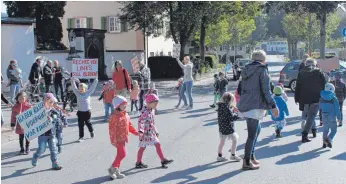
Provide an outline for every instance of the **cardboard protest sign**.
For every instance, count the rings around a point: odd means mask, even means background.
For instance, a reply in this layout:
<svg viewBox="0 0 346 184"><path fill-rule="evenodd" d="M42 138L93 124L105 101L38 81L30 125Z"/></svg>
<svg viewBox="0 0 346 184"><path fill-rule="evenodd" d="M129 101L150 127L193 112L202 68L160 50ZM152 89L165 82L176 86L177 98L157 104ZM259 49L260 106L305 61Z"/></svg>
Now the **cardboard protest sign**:
<svg viewBox="0 0 346 184"><path fill-rule="evenodd" d="M132 69L133 67L133 72L136 73L138 72L140 68L138 58L136 55L131 61Z"/></svg>
<svg viewBox="0 0 346 184"><path fill-rule="evenodd" d="M330 72L331 70L338 69L340 68L340 64L339 59L338 57L332 57L334 58L324 59L317 59L317 63L318 67L322 69L325 72Z"/></svg>
<svg viewBox="0 0 346 184"><path fill-rule="evenodd" d="M179 44L174 44L173 47L173 58L179 58L180 56L181 45Z"/></svg>
<svg viewBox="0 0 346 184"><path fill-rule="evenodd" d="M73 59L72 62L72 76L83 79L92 79L97 78L98 66L98 59Z"/></svg>
<svg viewBox="0 0 346 184"><path fill-rule="evenodd" d="M17 122L23 128L25 137L29 141L34 139L43 134L47 131L51 129L53 126L51 122L48 119L44 105L44 102L40 102L35 106L27 110L16 116Z"/></svg>

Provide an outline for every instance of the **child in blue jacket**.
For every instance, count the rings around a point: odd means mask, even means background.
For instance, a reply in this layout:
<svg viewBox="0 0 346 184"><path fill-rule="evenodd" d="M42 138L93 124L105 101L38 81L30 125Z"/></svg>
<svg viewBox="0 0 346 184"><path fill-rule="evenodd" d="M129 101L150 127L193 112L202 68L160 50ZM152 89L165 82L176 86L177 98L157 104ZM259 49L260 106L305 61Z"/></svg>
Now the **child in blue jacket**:
<svg viewBox="0 0 346 184"><path fill-rule="evenodd" d="M337 120L341 121L341 114L338 100L335 94L335 88L333 84L329 83L325 84L325 89L321 91L320 96L321 94L320 103L320 108L322 112L323 126L323 148L327 147L332 148L332 142L337 132ZM330 129L330 134L329 132Z"/></svg>
<svg viewBox="0 0 346 184"><path fill-rule="evenodd" d="M287 103L286 102L282 96L283 92L283 90L280 86L276 86L273 90L275 97L274 95L274 99L276 103L279 110L279 117L275 118L272 114L270 110L269 113L270 114L272 119L276 124L276 128L275 130L276 134L276 138L279 138L283 136L281 134L282 130L286 124L285 116L289 116L289 112L287 107Z"/></svg>

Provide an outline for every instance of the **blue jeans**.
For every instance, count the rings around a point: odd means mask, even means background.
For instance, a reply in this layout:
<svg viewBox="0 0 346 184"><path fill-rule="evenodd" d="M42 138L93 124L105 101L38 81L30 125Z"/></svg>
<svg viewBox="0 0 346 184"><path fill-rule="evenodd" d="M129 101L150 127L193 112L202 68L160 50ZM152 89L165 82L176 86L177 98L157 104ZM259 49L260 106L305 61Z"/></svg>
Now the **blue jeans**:
<svg viewBox="0 0 346 184"><path fill-rule="evenodd" d="M109 117L109 108L111 112L111 115L114 111L114 105L111 103L104 103L105 111L105 119L108 119Z"/></svg>
<svg viewBox="0 0 346 184"><path fill-rule="evenodd" d="M185 95L185 93L186 91L189 99L189 106L192 107L193 107L192 89L193 87L193 81L187 81L189 82L184 82L182 87L181 94L182 98L184 102L185 107L186 106L188 105L187 103L187 99Z"/></svg>
<svg viewBox="0 0 346 184"><path fill-rule="evenodd" d="M47 144L48 142L49 149L51 154L51 158L52 164L55 164L57 161L57 147L56 138L52 136L39 136L38 139L38 148L36 152L35 152L33 156L36 160L37 159L46 151Z"/></svg>
<svg viewBox="0 0 346 184"><path fill-rule="evenodd" d="M63 136L62 130L56 130L56 136L57 142L57 146L60 147L62 146L62 142Z"/></svg>
<svg viewBox="0 0 346 184"><path fill-rule="evenodd" d="M303 132L307 134L311 131L309 130L316 130L316 124L315 119L319 110L319 103L315 103L313 104L304 104L304 110L306 113L307 117L304 131Z"/></svg>
<svg viewBox="0 0 346 184"><path fill-rule="evenodd" d="M20 88L20 84L18 83L14 83L16 84L11 84L10 87L10 100L12 104L15 104L15 98L19 92Z"/></svg>
<svg viewBox="0 0 346 184"><path fill-rule="evenodd" d="M331 121L327 119L329 118L325 116L323 116L323 139L327 139L332 142L337 132L337 124L336 120ZM330 134L329 131L329 129L330 130ZM329 133L329 136L328 134Z"/></svg>
<svg viewBox="0 0 346 184"><path fill-rule="evenodd" d="M249 118L246 119L247 124L248 136L245 146L245 150L244 159L250 159L253 154L254 154L255 150L255 148L259 134L260 134L261 128L259 121L255 119Z"/></svg>

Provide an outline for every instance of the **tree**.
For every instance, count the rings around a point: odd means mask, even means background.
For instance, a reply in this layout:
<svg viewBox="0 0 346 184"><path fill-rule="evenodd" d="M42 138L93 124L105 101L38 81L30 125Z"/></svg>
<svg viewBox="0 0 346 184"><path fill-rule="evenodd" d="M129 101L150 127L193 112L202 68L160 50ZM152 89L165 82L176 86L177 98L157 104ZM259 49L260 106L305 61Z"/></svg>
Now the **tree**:
<svg viewBox="0 0 346 184"><path fill-rule="evenodd" d="M62 1L39 1L35 2L31 1L7 1L3 3L7 6L7 13L9 17L24 17L35 18L36 24L36 32L38 45L37 46L37 50L65 50L66 46L60 42L63 36L61 23L60 18L62 18L65 12L64 9L66 2Z"/></svg>

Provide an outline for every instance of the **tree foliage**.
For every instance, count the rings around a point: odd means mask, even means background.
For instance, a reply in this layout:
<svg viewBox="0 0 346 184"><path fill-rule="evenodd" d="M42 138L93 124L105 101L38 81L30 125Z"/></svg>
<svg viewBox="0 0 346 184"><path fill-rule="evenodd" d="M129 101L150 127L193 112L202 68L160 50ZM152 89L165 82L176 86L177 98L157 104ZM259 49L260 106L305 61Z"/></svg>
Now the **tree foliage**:
<svg viewBox="0 0 346 184"><path fill-rule="evenodd" d="M65 12L64 9L66 2L62 1L7 1L3 3L7 6L7 13L9 17L24 17L35 18L36 22L36 32L38 45L37 46L37 50L63 50L67 48L60 42L63 36L61 23L60 18L62 18Z"/></svg>

